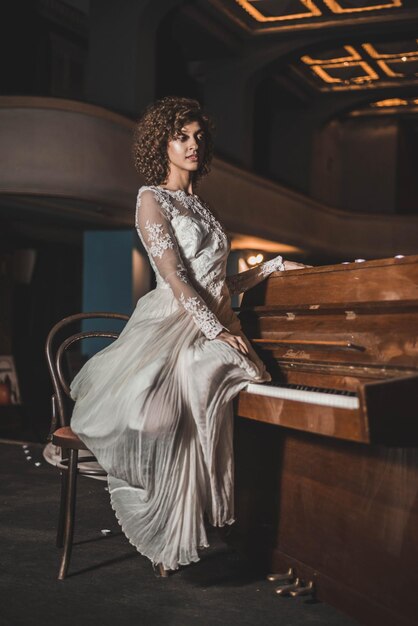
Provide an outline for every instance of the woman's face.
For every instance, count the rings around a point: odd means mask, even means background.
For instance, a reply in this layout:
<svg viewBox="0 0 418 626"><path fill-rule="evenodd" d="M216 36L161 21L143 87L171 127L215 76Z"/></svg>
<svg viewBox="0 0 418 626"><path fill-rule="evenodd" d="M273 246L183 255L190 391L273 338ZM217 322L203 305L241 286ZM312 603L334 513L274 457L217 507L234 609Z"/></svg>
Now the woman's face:
<svg viewBox="0 0 418 626"><path fill-rule="evenodd" d="M190 172L196 171L203 159L205 151L205 138L204 131L199 121L193 121L183 126L180 133L173 139L168 142L167 151L171 169L176 168Z"/></svg>

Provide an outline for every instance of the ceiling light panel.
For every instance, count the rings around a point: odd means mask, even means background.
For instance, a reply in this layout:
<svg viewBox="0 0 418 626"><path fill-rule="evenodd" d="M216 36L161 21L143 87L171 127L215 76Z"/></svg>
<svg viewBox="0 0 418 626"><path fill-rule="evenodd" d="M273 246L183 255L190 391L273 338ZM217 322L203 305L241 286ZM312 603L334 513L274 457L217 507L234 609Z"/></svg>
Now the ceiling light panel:
<svg viewBox="0 0 418 626"><path fill-rule="evenodd" d="M305 19L322 15L321 11L317 5L317 0L236 0L236 3L242 8L257 22L279 22L283 21Z"/></svg>
<svg viewBox="0 0 418 626"><path fill-rule="evenodd" d="M338 14L361 13L361 12L382 10L387 9L400 8L403 4L403 0L337 0L322 0L325 4L333 13Z"/></svg>
<svg viewBox="0 0 418 626"><path fill-rule="evenodd" d="M266 26L279 26L284 22L295 20L309 21L313 18L343 16L349 17L351 14L368 13L398 9L409 5L412 0L235 0L235 4L239 6L259 27Z"/></svg>
<svg viewBox="0 0 418 626"><path fill-rule="evenodd" d="M297 67L298 74L303 76L321 90L341 90L379 87L389 84L399 83L404 84L416 84L418 80L418 39L404 42L366 43L358 45L345 45L338 49L302 56Z"/></svg>

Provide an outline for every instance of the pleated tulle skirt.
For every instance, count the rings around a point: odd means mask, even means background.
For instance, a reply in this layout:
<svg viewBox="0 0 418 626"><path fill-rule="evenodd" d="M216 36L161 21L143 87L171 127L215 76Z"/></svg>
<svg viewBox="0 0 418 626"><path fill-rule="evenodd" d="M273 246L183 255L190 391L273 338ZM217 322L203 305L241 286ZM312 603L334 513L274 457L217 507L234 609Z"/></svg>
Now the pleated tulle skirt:
<svg viewBox="0 0 418 626"><path fill-rule="evenodd" d="M189 315L179 307L170 290L156 289L139 300L135 310L118 339L87 362L72 382L71 393L76 402L71 423L73 429L96 456L102 467L107 471L111 502L123 531L129 540L143 555L170 570L198 560L198 548L208 546L204 523L205 512L210 523L218 527L234 522L233 495L232 398L250 381L262 381L270 379L262 363L251 349L251 358L246 357L220 340L208 340L202 336ZM217 314L223 324L234 332L239 332L239 323L227 302L219 306Z"/></svg>

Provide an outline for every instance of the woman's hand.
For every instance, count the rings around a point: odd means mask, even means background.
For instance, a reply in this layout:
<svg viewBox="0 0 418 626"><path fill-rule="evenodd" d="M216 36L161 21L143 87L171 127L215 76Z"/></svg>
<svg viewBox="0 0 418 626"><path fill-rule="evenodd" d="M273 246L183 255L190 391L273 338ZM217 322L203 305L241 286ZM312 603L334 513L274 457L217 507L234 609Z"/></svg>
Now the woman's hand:
<svg viewBox="0 0 418 626"><path fill-rule="evenodd" d="M284 260L285 271L302 269L309 268L314 267L310 265L306 265L299 263L287 260L285 262Z"/></svg>
<svg viewBox="0 0 418 626"><path fill-rule="evenodd" d="M234 335L225 330L216 336L215 339L219 339L223 341L240 352L245 355L249 355L249 350L247 346L242 337L238 335Z"/></svg>

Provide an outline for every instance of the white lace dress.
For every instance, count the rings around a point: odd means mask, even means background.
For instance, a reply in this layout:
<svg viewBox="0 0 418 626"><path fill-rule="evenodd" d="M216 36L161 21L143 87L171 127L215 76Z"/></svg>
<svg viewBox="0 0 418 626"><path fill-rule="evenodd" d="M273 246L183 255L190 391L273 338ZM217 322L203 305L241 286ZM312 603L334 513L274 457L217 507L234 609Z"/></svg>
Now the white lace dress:
<svg viewBox="0 0 418 626"><path fill-rule="evenodd" d="M234 522L233 499L232 399L249 382L269 380L269 375L249 344L250 356L246 356L215 337L224 328L235 334L242 334L239 321L231 308L226 268L229 244L222 227L198 196L154 187L141 187L138 194L136 226L156 274L157 287L139 300L131 317L117 340L89 360L72 382L71 393L76 402L71 423L72 428L93 452L107 472L112 506L127 538L145 556L169 569L198 560L198 548L208 546L204 523L204 513L212 525L220 526ZM228 282L237 290L244 290L245 273ZM273 268L267 263L258 268L262 275L267 275Z"/></svg>

